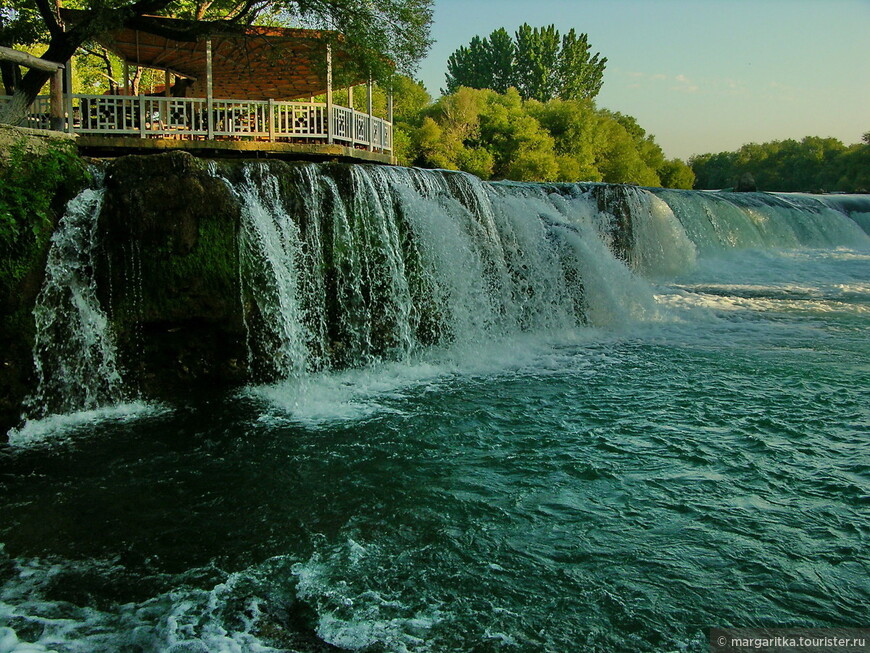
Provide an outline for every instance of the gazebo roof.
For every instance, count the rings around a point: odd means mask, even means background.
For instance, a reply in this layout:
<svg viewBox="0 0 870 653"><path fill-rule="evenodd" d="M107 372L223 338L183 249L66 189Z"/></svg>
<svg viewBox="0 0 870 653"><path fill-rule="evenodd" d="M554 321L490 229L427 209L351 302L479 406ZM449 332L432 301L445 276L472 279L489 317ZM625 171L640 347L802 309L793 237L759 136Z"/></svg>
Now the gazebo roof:
<svg viewBox="0 0 870 653"><path fill-rule="evenodd" d="M212 81L214 98L229 98L290 100L324 93L327 87L326 70L326 45L341 41L341 35L333 31L239 25L225 21L198 21L151 16L144 16L135 20L132 26L104 33L98 40L104 46L128 61L144 67L168 70L181 76L199 80L204 91L206 75L206 40L210 37L212 44ZM348 65L347 58L333 48L333 66L345 85L365 84L366 78Z"/></svg>

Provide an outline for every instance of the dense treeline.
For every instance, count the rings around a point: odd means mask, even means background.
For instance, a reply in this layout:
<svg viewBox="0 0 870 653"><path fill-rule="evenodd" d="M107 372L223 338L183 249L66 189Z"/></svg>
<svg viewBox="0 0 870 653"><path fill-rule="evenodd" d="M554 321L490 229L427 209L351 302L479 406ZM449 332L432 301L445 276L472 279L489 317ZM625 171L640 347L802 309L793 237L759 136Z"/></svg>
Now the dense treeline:
<svg viewBox="0 0 870 653"><path fill-rule="evenodd" d="M800 142L791 139L760 144L753 143L745 145L736 151L701 155L690 158L689 163L696 176L695 189L715 189L733 187L748 174L752 176L759 190L782 191L828 191L867 192L870 187L870 132L863 135L863 143L847 146L835 138L805 137Z"/></svg>

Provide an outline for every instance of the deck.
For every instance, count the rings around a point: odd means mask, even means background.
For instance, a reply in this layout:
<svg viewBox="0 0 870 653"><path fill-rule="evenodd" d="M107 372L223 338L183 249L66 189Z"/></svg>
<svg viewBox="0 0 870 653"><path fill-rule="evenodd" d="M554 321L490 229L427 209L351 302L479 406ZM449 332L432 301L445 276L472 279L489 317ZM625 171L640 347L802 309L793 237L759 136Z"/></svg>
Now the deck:
<svg viewBox="0 0 870 653"><path fill-rule="evenodd" d="M77 143L84 152L96 155L183 149L195 153L210 154L250 153L293 157L358 159L382 163L396 163L392 151L392 123L369 114L333 104L268 100L246 100L167 97L163 96L95 95L73 94L64 96L63 118L52 118L48 96L40 96L31 107L26 126L41 129L57 129L78 135Z"/></svg>

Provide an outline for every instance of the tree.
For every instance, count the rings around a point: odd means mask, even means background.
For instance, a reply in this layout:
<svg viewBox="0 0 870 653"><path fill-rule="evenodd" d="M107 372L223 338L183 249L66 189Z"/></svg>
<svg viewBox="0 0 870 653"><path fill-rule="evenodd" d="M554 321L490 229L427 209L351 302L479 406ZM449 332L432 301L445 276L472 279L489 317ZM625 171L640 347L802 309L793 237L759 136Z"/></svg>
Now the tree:
<svg viewBox="0 0 870 653"><path fill-rule="evenodd" d="M516 48L510 35L502 28L491 33L489 37L482 39L478 36L473 37L468 47L462 46L448 57L446 78L447 86L445 94L455 93L462 86L470 88L489 88L503 94L513 83L513 64Z"/></svg>
<svg viewBox="0 0 870 653"><path fill-rule="evenodd" d="M516 46L511 36L503 27L491 33L488 40L487 55L487 62L489 66L491 89L499 93L505 93L513 85L514 73L514 58L516 54Z"/></svg>
<svg viewBox="0 0 870 653"><path fill-rule="evenodd" d="M691 168L686 163L679 159L671 159L665 161L662 166L658 171L661 181L662 186L666 188L692 189L695 182L695 175Z"/></svg>
<svg viewBox="0 0 870 653"><path fill-rule="evenodd" d="M632 117L596 108L591 101L554 99L547 102L523 100L515 87L502 94L491 90L462 87L454 93L443 96L433 105L422 112L423 119L411 128L406 161L420 166L464 170L485 179L510 179L520 181L599 181L690 189L694 181L694 173L685 163L677 159L666 160L664 154L653 138Z"/></svg>
<svg viewBox="0 0 870 653"><path fill-rule="evenodd" d="M545 28L533 28L527 24L522 24L516 34L516 58L514 70L515 85L524 99L534 99L544 103L556 96L560 89L560 69L561 65L559 33L553 24Z"/></svg>
<svg viewBox="0 0 870 653"><path fill-rule="evenodd" d="M487 39L481 40L479 36L474 36L466 49L463 45L448 58L447 89L448 94L454 92L463 86L471 88L484 88L489 82L491 75L487 68L488 56L486 52L488 45Z"/></svg>
<svg viewBox="0 0 870 653"><path fill-rule="evenodd" d="M577 36L573 27L563 38L559 66L559 89L558 96L564 99L593 99L599 92L603 83L603 73L605 69L607 58L600 58L600 52L591 56L591 47L588 42L588 38L585 33Z"/></svg>
<svg viewBox="0 0 870 653"><path fill-rule="evenodd" d="M488 38L474 37L467 47L463 46L449 56L445 94L453 93L461 86L481 89L485 87L504 94L510 87L516 87L523 99L533 99L544 102L554 98L569 99L593 99L600 91L607 60L598 53L592 54L587 34L577 34L573 28L562 37L554 25L538 28L523 23L512 38L503 28L492 32Z"/></svg>
<svg viewBox="0 0 870 653"><path fill-rule="evenodd" d="M4 0L4 7L0 11L0 38L19 43L31 43L41 38L47 41L48 47L42 58L50 62L64 63L74 55L77 49L106 31L133 26L147 14L228 20L240 24L250 24L258 19L313 28L334 30L346 36L340 46L361 69L368 71L377 79L386 79L392 72L393 64L403 71L411 71L430 45L429 30L432 18L432 0L384 0L374 3L369 0L159 0L120 0L110 3L100 0L79 0L80 17L74 25L64 25L54 0ZM0 109L0 121L16 124L22 121L28 107L50 76L48 72L31 69L14 86L13 100ZM193 28L207 33L208 25Z"/></svg>

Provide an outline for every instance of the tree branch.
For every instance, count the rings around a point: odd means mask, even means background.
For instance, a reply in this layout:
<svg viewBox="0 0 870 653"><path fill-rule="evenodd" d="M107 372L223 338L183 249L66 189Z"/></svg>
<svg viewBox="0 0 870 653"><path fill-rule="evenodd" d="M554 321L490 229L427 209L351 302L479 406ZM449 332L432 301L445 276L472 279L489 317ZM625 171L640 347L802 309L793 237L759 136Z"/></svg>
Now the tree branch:
<svg viewBox="0 0 870 653"><path fill-rule="evenodd" d="M35 0L35 3L40 14L52 38L56 37L63 32L63 29L59 23L57 16L51 4L46 0Z"/></svg>

